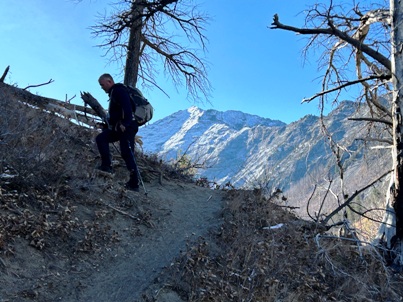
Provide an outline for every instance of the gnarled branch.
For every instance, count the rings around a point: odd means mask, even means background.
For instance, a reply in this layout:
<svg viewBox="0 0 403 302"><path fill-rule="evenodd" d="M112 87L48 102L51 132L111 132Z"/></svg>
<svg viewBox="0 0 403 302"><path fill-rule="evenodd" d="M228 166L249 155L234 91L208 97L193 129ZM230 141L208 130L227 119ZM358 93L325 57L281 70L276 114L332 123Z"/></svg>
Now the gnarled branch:
<svg viewBox="0 0 403 302"><path fill-rule="evenodd" d="M285 25L280 22L277 14L274 14L273 20L271 28L274 29L281 29L296 32L300 34L315 35L320 34L329 35L333 35L350 44L364 53L365 53L384 66L387 70L391 71L391 63L389 59L367 45L343 32L334 27L329 26L329 28L299 28Z"/></svg>

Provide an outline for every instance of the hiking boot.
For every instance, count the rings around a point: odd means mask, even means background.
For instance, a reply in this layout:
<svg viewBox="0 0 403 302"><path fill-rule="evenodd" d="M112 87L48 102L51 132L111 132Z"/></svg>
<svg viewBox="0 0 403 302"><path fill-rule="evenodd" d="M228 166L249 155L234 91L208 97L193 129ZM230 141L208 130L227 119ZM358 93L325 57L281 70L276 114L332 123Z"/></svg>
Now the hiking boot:
<svg viewBox="0 0 403 302"><path fill-rule="evenodd" d="M137 174L137 172L133 171L130 172L130 177L129 181L125 184L125 187L129 190L130 190L134 191L139 192L139 184Z"/></svg>
<svg viewBox="0 0 403 302"><path fill-rule="evenodd" d="M136 186L130 183L130 181L126 183L125 186L126 189L131 191L138 192L139 192L139 187L138 185Z"/></svg>
<svg viewBox="0 0 403 302"><path fill-rule="evenodd" d="M115 173L114 172L113 168L110 166L101 165L97 167L97 170L111 174Z"/></svg>

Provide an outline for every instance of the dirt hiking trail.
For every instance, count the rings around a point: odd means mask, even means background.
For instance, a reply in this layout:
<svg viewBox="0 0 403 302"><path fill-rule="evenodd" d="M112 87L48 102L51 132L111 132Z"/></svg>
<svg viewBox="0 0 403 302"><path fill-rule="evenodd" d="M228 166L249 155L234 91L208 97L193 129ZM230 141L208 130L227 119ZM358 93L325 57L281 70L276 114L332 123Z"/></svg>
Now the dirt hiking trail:
<svg viewBox="0 0 403 302"><path fill-rule="evenodd" d="M194 185L184 169L178 171L176 165L167 164L153 155L138 153L136 158L149 195L126 191L122 184L127 180L128 172L117 152L113 152L115 173L113 177L95 173L95 168L99 163L99 155L94 141L97 131L76 125L56 114L49 114L55 104L63 111L72 104L61 105L60 101L48 99L0 82L0 211L0 302L49 302L62 301L107 302L260 301L402 301L403 275L390 269L385 264L382 250L327 233L326 227L314 221L300 220L284 202L280 195L264 197L259 189L248 191L231 189L213 190ZM361 227L365 221L356 221ZM299 204L304 200L294 200Z"/></svg>
<svg viewBox="0 0 403 302"><path fill-rule="evenodd" d="M225 192L196 186L191 180L157 159L139 152L136 157L147 192L147 197L141 187L139 193L125 190L123 185L128 177L128 172L118 152L111 146L116 174L112 177L95 172L95 167L100 164L99 154L94 140L99 131L78 126L55 114L48 114L35 107L27 106L21 99L41 107L47 99L0 82L0 123L2 131L0 172L0 302L29 301L138 301L142 299L142 293L153 285L164 268L169 268L172 262L186 252L187 246L201 237L209 236L209 231L222 223L221 213Z"/></svg>
<svg viewBox="0 0 403 302"><path fill-rule="evenodd" d="M162 186L156 180L145 184L148 193L146 199L143 193L125 192L127 199L134 204L121 212L115 211L116 207L110 208L114 216L112 226L121 236L120 241L116 247L112 247L99 266L91 270L87 266L79 265L82 269L75 274L70 274L70 289L66 288L65 296L59 301L122 301L142 301L141 295L154 281L165 267L169 267L174 259L186 250L186 244L196 241L200 236L209 236L208 231L219 226L221 222L220 216L224 193L195 186L194 184L171 181L165 181ZM147 226L139 225L135 230L130 224L131 217L141 217ZM169 295L170 302L173 298L173 292L159 295L161 302Z"/></svg>

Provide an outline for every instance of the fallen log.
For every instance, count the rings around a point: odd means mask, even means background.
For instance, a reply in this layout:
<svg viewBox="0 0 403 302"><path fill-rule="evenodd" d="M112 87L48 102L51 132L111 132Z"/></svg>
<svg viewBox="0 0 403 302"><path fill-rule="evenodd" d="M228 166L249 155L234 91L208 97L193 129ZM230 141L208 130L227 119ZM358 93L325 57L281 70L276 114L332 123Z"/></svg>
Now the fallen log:
<svg viewBox="0 0 403 302"><path fill-rule="evenodd" d="M68 119L73 119L80 123L86 124L87 126L92 127L96 126L96 123L99 122L99 118L95 116L91 115L83 114L76 110L71 110L59 105L51 103L50 103L46 106L46 110L56 113L57 113L63 116Z"/></svg>
<svg viewBox="0 0 403 302"><path fill-rule="evenodd" d="M3 94L7 94L11 95L15 97L19 100L23 102L29 103L31 105L36 106L42 109L51 110L49 104L54 104L54 105L63 107L69 110L80 111L84 115L88 114L98 116L97 112L90 108L83 106L65 102L50 98L35 95L25 90L0 82L0 89Z"/></svg>
<svg viewBox="0 0 403 302"><path fill-rule="evenodd" d="M96 123L100 121L98 113L93 110L92 108L61 101L54 99L35 95L23 89L6 84L7 83L0 82L0 91L2 95L9 95L21 102L25 103L43 110L59 114L67 119L71 119L75 120L79 123L82 123L90 127L96 126Z"/></svg>
<svg viewBox="0 0 403 302"><path fill-rule="evenodd" d="M101 119L105 122L107 121L107 114L100 103L88 92L81 92L81 98L83 99L84 103L89 105Z"/></svg>

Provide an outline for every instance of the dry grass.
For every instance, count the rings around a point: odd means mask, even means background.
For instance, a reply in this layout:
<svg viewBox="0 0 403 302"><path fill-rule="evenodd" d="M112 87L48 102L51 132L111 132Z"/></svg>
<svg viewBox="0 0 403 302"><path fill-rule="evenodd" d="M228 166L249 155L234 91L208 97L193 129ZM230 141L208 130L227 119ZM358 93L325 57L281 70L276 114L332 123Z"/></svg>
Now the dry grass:
<svg viewBox="0 0 403 302"><path fill-rule="evenodd" d="M189 246L182 257L178 258L167 271L170 277L165 279L165 286L175 290L186 301L401 301L403 294L403 280L400 274L393 274L385 267L384 262L378 251L370 247L359 247L352 241L329 236L317 225L299 219L274 203L277 200L263 198L260 191L241 191L228 188L227 205L223 212L224 221L220 230L200 239L198 244ZM0 97L0 188L0 269L4 269L3 258L16 256L15 245L22 240L47 256L61 254L79 258L84 254L99 253L120 240L120 235L108 226L112 216L110 208L98 207L102 202L96 192L100 188L123 208L129 201L118 191L110 188L104 179L101 186L98 179L93 177L89 163L95 167L97 152L90 143L92 134L88 131L54 115L42 113L3 94ZM183 181L191 180L152 156L138 156L143 178L160 178L161 183L167 177ZM153 225L149 213L144 211L138 215L138 224ZM20 296L29 297L35 298L36 293L23 291Z"/></svg>
<svg viewBox="0 0 403 302"><path fill-rule="evenodd" d="M386 267L377 250L369 246L359 247L352 241L333 237L325 234L323 229L314 224L299 219L262 197L259 191L247 192L233 190L228 192L228 205L224 213L225 222L220 232L214 235L214 241L201 239L198 245L190 247L184 257L179 259L170 270L170 275L175 276L166 282L177 291L182 293L182 298L187 301L334 301L401 301L403 280L399 274L394 275ZM279 228L267 229L280 224L284 225Z"/></svg>

